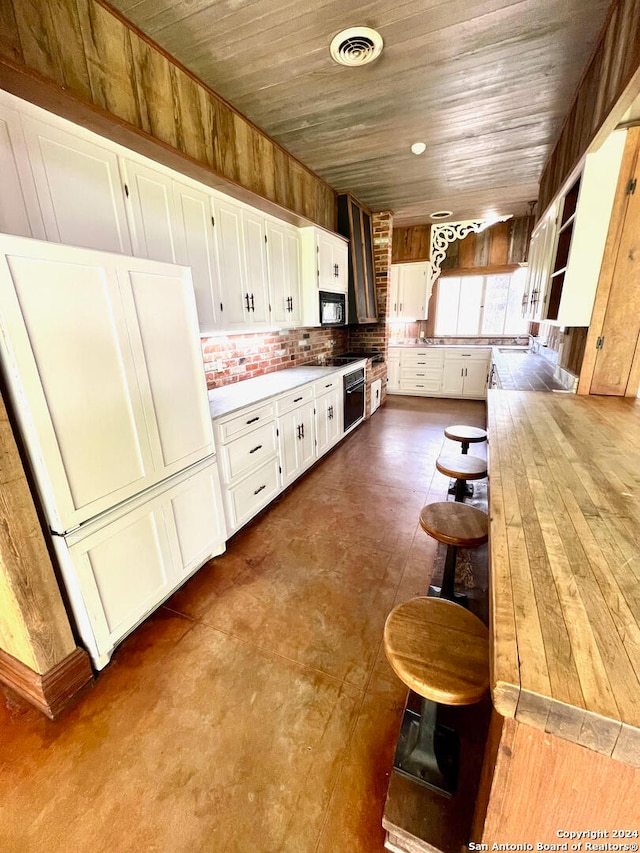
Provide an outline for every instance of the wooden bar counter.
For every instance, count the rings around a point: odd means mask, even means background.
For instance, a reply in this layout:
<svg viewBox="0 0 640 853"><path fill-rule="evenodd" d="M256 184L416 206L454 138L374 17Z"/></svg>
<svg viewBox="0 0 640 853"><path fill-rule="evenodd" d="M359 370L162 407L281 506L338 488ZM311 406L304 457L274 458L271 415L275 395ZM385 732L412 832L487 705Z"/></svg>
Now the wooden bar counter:
<svg viewBox="0 0 640 853"><path fill-rule="evenodd" d="M488 397L490 553L491 686L494 709L471 841L489 843L559 844L569 840L557 832L596 830L610 833L589 844L639 844L638 834L626 838L613 835L618 830L640 833L640 400L567 394L491 390Z"/></svg>

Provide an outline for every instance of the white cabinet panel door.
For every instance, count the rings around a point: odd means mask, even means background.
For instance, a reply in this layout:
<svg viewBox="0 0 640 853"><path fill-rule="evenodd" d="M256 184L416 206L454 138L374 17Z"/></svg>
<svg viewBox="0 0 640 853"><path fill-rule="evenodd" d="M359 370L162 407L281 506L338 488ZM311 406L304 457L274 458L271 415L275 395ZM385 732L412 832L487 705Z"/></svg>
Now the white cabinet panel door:
<svg viewBox="0 0 640 853"><path fill-rule="evenodd" d="M72 544L65 559L64 544L56 542L62 570L82 637L99 669L108 662L114 646L164 599L175 585L173 559L161 500L152 500Z"/></svg>
<svg viewBox="0 0 640 853"><path fill-rule="evenodd" d="M77 249L37 242L39 258L30 257L34 241L6 236L1 243L0 271L1 315L6 362L19 397L17 408L36 469L36 473L53 530L66 531L153 483L154 465L115 271L100 264L64 261L77 255Z"/></svg>
<svg viewBox="0 0 640 853"><path fill-rule="evenodd" d="M246 286L243 258L242 211L238 205L222 200L216 195L214 206L216 241L219 264L221 288L223 295L223 326L228 327L243 326L248 320L250 304L248 291Z"/></svg>
<svg viewBox="0 0 640 853"><path fill-rule="evenodd" d="M487 361L467 359L465 366L465 371L463 391L465 397L480 398L485 398L488 380L488 376L489 366Z"/></svg>
<svg viewBox="0 0 640 853"><path fill-rule="evenodd" d="M18 113L0 105L0 232L30 237L45 238L44 226L26 151L26 146Z"/></svg>
<svg viewBox="0 0 640 853"><path fill-rule="evenodd" d="M177 262L191 267L199 322L200 332L213 332L221 323L221 305L218 263L215 244L214 225L210 196L191 187L174 181L174 198L177 221Z"/></svg>
<svg viewBox="0 0 640 853"><path fill-rule="evenodd" d="M171 177L167 174L154 170L136 162L122 159L121 163L127 189L133 250L134 255L159 261L176 262L176 219L173 201L173 189Z"/></svg>
<svg viewBox="0 0 640 853"><path fill-rule="evenodd" d="M136 322L129 324L132 343L138 364L138 376L148 376L149 389L141 388L148 413L149 429L157 456L157 478L164 478L213 453L213 438L191 280L188 269L169 270L163 266L152 272L146 262L137 269L133 261L127 261L129 267L120 273L125 289L130 288L133 305L127 308L127 317L135 316Z"/></svg>
<svg viewBox="0 0 640 853"><path fill-rule="evenodd" d="M25 115L22 121L38 197L48 240L71 245L129 254L131 250L122 183L116 154L105 148Z"/></svg>
<svg viewBox="0 0 640 853"><path fill-rule="evenodd" d="M175 528L175 541L178 547L175 563L181 580L201 565L205 560L222 552L226 538L226 529L224 517L224 509L219 481L217 463L212 464L178 485L167 493L170 522Z"/></svg>
<svg viewBox="0 0 640 853"><path fill-rule="evenodd" d="M299 325L301 321L300 266L300 239L296 229L285 224L266 220L268 274L271 305L271 323L281 328Z"/></svg>
<svg viewBox="0 0 640 853"><path fill-rule="evenodd" d="M337 389L322 396L316 400L316 438L317 442L316 449L319 458L334 445L342 433L342 412L340 404L341 394Z"/></svg>
<svg viewBox="0 0 640 853"><path fill-rule="evenodd" d="M310 402L277 419L280 436L280 459L282 470L282 485L287 486L297 478L315 459L315 425L314 404Z"/></svg>
<svg viewBox="0 0 640 853"><path fill-rule="evenodd" d="M465 359L445 358L442 377L442 392L448 395L463 396Z"/></svg>
<svg viewBox="0 0 640 853"><path fill-rule="evenodd" d="M244 247L244 253L246 276L246 286L249 293L249 320L252 325L265 325L269 323L269 299L265 244L265 216L248 208L244 208L242 212Z"/></svg>

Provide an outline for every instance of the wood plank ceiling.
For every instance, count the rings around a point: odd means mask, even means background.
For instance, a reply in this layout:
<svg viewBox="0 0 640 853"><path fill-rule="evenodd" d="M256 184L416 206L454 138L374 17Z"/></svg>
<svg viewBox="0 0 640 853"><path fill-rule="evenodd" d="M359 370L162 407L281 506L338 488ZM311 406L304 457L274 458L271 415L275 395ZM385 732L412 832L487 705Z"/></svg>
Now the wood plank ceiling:
<svg viewBox="0 0 640 853"><path fill-rule="evenodd" d="M452 210L451 221L484 216L490 209L501 215L527 213L527 202L536 198L540 174L606 18L609 0L329 0L171 0L112 0L112 5L219 94L336 189L349 190L374 210L394 210L396 225L427 223L433 210ZM369 66L349 68L334 64L328 52L332 37L348 26L369 26L378 30L386 43L381 57ZM412 142L425 141L427 152L417 157L409 151Z"/></svg>

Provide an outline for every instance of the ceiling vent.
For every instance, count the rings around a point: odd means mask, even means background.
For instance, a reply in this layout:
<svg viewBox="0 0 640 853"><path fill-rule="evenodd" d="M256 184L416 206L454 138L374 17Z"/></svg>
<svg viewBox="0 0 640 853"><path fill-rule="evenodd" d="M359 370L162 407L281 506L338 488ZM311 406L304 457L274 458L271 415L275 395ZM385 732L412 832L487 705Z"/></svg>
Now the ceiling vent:
<svg viewBox="0 0 640 853"><path fill-rule="evenodd" d="M448 210L440 210L430 214L430 218L435 220L448 218L453 215L453 212Z"/></svg>
<svg viewBox="0 0 640 853"><path fill-rule="evenodd" d="M373 61L380 55L383 45L383 40L378 32L368 27L351 27L341 32L335 36L330 45L330 53L335 62L342 65L352 67L365 65Z"/></svg>

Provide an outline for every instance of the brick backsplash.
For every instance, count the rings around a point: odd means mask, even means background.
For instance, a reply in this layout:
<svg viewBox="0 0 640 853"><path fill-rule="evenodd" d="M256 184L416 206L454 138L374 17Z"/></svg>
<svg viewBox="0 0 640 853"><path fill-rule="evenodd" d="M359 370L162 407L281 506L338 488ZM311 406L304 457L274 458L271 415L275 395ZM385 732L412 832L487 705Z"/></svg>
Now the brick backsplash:
<svg viewBox="0 0 640 853"><path fill-rule="evenodd" d="M262 375L277 370L308 363L317 363L324 357L348 351L349 342L347 329L298 328L293 330L274 331L259 333L218 336L201 339L204 365L208 389L210 389Z"/></svg>
<svg viewBox="0 0 640 853"><path fill-rule="evenodd" d="M201 339L207 386L211 389L289 367L308 363L317 364L327 357L353 350L387 350L387 328L384 321L387 308L388 282L391 260L393 215L389 211L373 214L372 218L377 302L380 323L334 329L305 328L257 333L217 336Z"/></svg>

